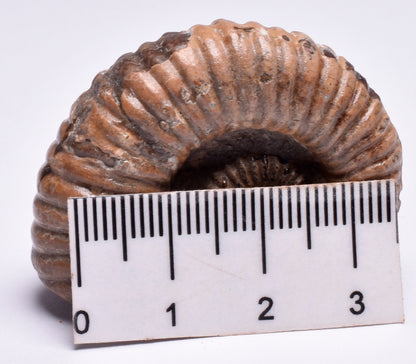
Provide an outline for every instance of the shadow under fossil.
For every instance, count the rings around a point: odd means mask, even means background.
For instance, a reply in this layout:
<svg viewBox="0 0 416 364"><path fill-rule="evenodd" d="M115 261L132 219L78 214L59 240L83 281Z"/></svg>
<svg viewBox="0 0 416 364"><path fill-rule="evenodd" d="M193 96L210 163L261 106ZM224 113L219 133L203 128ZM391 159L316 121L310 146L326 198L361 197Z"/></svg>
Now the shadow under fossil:
<svg viewBox="0 0 416 364"><path fill-rule="evenodd" d="M72 320L72 304L66 301L55 294L45 287L40 287L36 294L35 300L38 306L40 307L50 315L63 322L71 324Z"/></svg>

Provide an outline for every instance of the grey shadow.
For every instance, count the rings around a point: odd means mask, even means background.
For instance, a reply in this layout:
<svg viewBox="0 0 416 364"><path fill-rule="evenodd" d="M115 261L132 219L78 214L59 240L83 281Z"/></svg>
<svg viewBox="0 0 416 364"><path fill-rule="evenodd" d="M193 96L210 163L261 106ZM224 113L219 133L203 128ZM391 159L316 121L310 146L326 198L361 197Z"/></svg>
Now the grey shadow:
<svg viewBox="0 0 416 364"><path fill-rule="evenodd" d="M36 294L36 303L45 311L52 316L61 321L67 323L72 323L72 304L64 300L46 288L41 286Z"/></svg>

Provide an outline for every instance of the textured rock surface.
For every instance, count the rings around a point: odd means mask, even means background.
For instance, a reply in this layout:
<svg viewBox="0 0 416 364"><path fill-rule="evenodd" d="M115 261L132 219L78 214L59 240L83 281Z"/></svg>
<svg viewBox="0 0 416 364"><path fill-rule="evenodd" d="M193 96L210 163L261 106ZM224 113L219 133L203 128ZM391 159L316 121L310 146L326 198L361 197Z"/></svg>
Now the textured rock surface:
<svg viewBox="0 0 416 364"><path fill-rule="evenodd" d="M38 192L34 204L35 221L32 228L33 245L32 260L41 280L53 291L67 300L71 300L69 253L66 201L69 196L149 192L177 189L289 184L328 181L393 178L401 190L401 146L396 132L377 95L350 63L327 47L315 44L310 38L299 32L288 33L279 28L266 28L256 23L240 25L220 19L209 26L194 26L189 32L167 33L156 42L143 44L137 52L124 55L107 71L98 74L89 89L73 105L69 119L63 122L56 140L49 149L46 162L39 174Z"/></svg>

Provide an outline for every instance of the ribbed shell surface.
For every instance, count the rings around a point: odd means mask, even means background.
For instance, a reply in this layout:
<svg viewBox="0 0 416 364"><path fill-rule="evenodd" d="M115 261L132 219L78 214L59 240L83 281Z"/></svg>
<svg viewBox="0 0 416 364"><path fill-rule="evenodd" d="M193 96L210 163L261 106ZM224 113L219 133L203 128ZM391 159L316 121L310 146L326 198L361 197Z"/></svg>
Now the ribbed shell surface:
<svg viewBox="0 0 416 364"><path fill-rule="evenodd" d="M279 28L267 28L253 22L242 25L220 19L209 26L194 26L189 32L167 33L158 42L144 44L137 52L124 55L107 71L97 75L90 88L73 105L69 119L63 122L56 140L49 149L46 163L39 173L38 193L34 203L35 221L32 228L33 246L32 261L42 281L53 291L67 300L71 300L68 230L66 206L68 197L89 195L152 192L169 189L171 181L192 152L217 137L240 130L261 130L285 134L307 149L325 170L330 181L393 178L401 190L401 145L396 132L377 95L347 61L327 47L315 44L310 38L299 32L288 33ZM237 160L241 164L251 166L248 162ZM217 174L211 180L222 180ZM294 183L301 180L293 176Z"/></svg>

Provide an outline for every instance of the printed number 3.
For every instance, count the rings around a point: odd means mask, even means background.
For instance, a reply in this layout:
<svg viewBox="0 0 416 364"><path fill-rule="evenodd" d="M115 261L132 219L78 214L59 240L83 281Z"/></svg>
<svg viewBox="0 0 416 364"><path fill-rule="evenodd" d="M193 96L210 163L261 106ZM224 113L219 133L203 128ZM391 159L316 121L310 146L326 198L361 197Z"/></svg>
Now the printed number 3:
<svg viewBox="0 0 416 364"><path fill-rule="evenodd" d="M353 299L356 297L358 297L355 301L354 303L360 307L357 309L353 307L350 308L350 312L355 315L359 315L363 313L365 310L365 305L363 301L364 296L363 295L360 291L355 291L350 294L350 298Z"/></svg>

